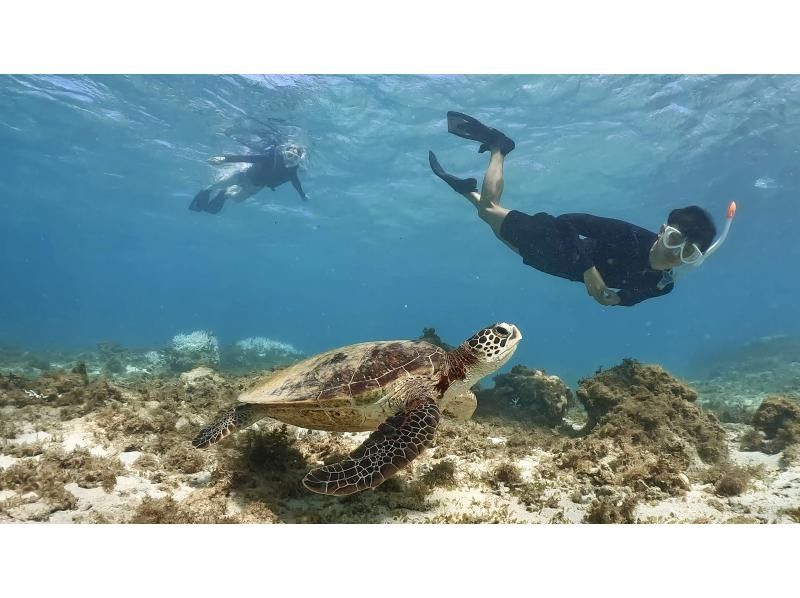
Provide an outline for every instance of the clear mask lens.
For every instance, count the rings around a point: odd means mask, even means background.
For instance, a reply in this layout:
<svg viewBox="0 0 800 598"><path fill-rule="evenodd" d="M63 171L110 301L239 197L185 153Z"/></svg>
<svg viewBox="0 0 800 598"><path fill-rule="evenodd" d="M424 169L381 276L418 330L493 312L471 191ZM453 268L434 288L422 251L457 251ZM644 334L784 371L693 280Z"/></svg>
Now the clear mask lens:
<svg viewBox="0 0 800 598"><path fill-rule="evenodd" d="M692 264L698 262L703 256L702 252L696 244L693 243L684 245L681 251L680 257L683 262L688 264Z"/></svg>
<svg viewBox="0 0 800 598"><path fill-rule="evenodd" d="M667 227L664 232L662 238L665 247L669 249L678 249L684 244L685 240L682 234L678 230L671 227Z"/></svg>
<svg viewBox="0 0 800 598"><path fill-rule="evenodd" d="M664 230L661 237L663 246L675 255L680 257L681 261L686 264L694 264L700 262L703 257L703 253L695 243L689 243L688 241L679 230L668 225Z"/></svg>

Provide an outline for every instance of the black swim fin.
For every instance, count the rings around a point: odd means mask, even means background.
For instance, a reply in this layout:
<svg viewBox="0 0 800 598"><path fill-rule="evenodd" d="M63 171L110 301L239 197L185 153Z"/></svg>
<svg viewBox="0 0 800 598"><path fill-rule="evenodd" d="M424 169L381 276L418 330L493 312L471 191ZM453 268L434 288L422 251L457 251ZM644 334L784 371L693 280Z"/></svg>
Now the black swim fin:
<svg viewBox="0 0 800 598"><path fill-rule="evenodd" d="M205 211L212 214L216 214L220 212L224 205L226 199L226 195L224 190L218 193L213 200L210 201Z"/></svg>
<svg viewBox="0 0 800 598"><path fill-rule="evenodd" d="M492 147L496 147L500 149L501 154L506 155L512 151L515 147L515 142L501 132L493 128L487 127L475 118L459 112L449 111L447 112L448 132L460 137L481 142L479 153L483 153Z"/></svg>
<svg viewBox="0 0 800 598"><path fill-rule="evenodd" d="M433 152L429 150L429 163L433 173L444 181L454 190L460 194L465 194L471 192L477 192L477 179L473 178L462 179L449 174L444 171Z"/></svg>
<svg viewBox="0 0 800 598"><path fill-rule="evenodd" d="M206 189L196 194L189 207L190 210L200 212L206 211L209 202L210 194L210 190Z"/></svg>

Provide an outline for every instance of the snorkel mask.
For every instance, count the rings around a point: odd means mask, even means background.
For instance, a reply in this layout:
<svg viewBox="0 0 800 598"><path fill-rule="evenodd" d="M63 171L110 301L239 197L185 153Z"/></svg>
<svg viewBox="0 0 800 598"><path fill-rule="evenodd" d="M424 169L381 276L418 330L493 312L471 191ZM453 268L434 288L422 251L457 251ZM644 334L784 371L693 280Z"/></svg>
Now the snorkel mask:
<svg viewBox="0 0 800 598"><path fill-rule="evenodd" d="M299 166L304 159L306 153L304 148L295 144L289 143L280 147L285 166L288 168Z"/></svg>
<svg viewBox="0 0 800 598"><path fill-rule="evenodd" d="M704 253L700 249L695 243L690 243L677 228L670 226L666 226L661 236L661 242L665 248L674 252L679 255L682 263L696 267L700 266L705 260L709 256L717 250L724 242L729 232L734 215L736 211L736 204L733 200L729 205L725 224L722 233Z"/></svg>

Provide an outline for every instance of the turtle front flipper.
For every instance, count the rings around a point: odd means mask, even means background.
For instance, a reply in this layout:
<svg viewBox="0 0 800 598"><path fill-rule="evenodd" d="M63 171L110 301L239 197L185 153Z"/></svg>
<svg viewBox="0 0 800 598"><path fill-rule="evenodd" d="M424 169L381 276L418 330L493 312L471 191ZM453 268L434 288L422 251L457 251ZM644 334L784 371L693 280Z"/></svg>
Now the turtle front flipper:
<svg viewBox="0 0 800 598"><path fill-rule="evenodd" d="M197 448L205 448L212 444L220 441L238 428L246 427L257 421L263 417L262 411L257 405L245 404L239 404L230 409L219 419L214 423L202 429L192 442L193 446Z"/></svg>
<svg viewBox="0 0 800 598"><path fill-rule="evenodd" d="M316 493L344 496L370 488L374 489L420 454L425 448L431 445L440 417L440 409L431 397L410 401L404 409L387 419L362 445L352 452L348 459L310 471L303 479L304 487Z"/></svg>

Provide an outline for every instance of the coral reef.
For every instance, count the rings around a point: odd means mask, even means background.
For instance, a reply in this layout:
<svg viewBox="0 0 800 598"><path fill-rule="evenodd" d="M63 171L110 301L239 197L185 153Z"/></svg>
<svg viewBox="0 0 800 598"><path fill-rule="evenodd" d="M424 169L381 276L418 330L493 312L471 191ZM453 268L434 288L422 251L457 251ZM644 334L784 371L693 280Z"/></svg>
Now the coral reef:
<svg viewBox="0 0 800 598"><path fill-rule="evenodd" d="M509 406L508 392L540 378L533 369L519 368L500 378L499 391L479 400L479 410L470 422L441 421L432 446L379 489L341 498L314 495L302 488L301 479L310 468L342 459L363 441L368 433L331 433L301 429L265 420L204 452L193 448L190 441L199 428L261 379L263 374L235 375L201 366L179 374L163 368L162 374L117 374L102 366L116 356L127 369L136 354L113 344L101 349L108 358L102 362L97 351L72 356L86 357L84 364L48 358L48 370L22 375L18 372L0 375L0 522L30 521L119 523L428 522L488 523L495 522L796 522L800 490L799 444L787 444L781 455L738 451L738 447L763 450L793 431L795 399L767 402L757 422L764 432L745 424L721 424L698 406L691 389L657 367L630 361L583 381L576 395L592 416L580 435L540 415L528 417Z"/></svg>
<svg viewBox="0 0 800 598"><path fill-rule="evenodd" d="M560 424L573 400L572 392L559 377L547 374L541 370L531 369L523 365L515 365L509 373L494 376L494 388L486 390L479 390L475 393L478 398L478 415L499 415L531 423L540 423L551 426Z"/></svg>
<svg viewBox="0 0 800 598"><path fill-rule="evenodd" d="M231 373L244 373L256 370L266 370L287 365L303 357L301 352L289 344L262 337L251 337L223 347L209 331L176 334L167 347L158 350L150 349L135 350L114 342L99 342L94 351L56 351L35 355L28 352L5 348L0 355L0 374L36 377L46 372L67 369L80 362L85 364L86 374L116 381L125 381L133 379L164 378L201 366L221 368Z"/></svg>
<svg viewBox="0 0 800 598"><path fill-rule="evenodd" d="M725 462L728 456L725 432L716 418L696 405L697 393L671 376L659 366L642 364L626 358L622 364L582 381L576 393L590 416L582 438L568 441L559 460L560 464L577 472L595 486L623 485L644 496L653 488L668 494L680 494L689 487L688 473L702 465ZM621 504L633 504L625 499L614 499ZM607 507L598 508L599 512L606 513Z"/></svg>
<svg viewBox="0 0 800 598"><path fill-rule="evenodd" d="M783 369L787 366L800 365L800 337L787 335L774 335L759 338L739 345L727 346L714 352L705 351L695 360L697 373L707 378L720 377L739 374L759 374ZM800 371L795 373L800 376Z"/></svg>
<svg viewBox="0 0 800 598"><path fill-rule="evenodd" d="M581 380L577 391L577 395L588 414L591 427L616 408L628 403L633 399L640 402L653 400L682 405L686 402L694 402L698 396L696 391L677 380L659 366L655 365L644 366L634 359L625 359L621 365L599 373L588 379Z"/></svg>
<svg viewBox="0 0 800 598"><path fill-rule="evenodd" d="M429 327L431 328L423 328L422 335L417 339L420 340L425 341L437 346L447 351L455 350L455 346L449 344L443 341L436 332L435 328Z"/></svg>
<svg viewBox="0 0 800 598"><path fill-rule="evenodd" d="M201 365L207 365L215 367L219 364L220 357L219 344L217 338L207 331L195 331L190 333L180 333L174 336L170 343L163 351L164 359L168 367L175 372L182 372Z"/></svg>
<svg viewBox="0 0 800 598"><path fill-rule="evenodd" d="M258 370L264 370L284 366L302 358L304 354L290 344L263 337L252 337L240 340L233 344L223 347L220 360L220 367L228 371L243 372Z"/></svg>
<svg viewBox="0 0 800 598"><path fill-rule="evenodd" d="M694 368L700 379L691 382L700 394L700 404L712 411L724 422L734 422L749 423L761 401L771 395L793 396L800 399L800 337L784 336L764 337L742 345L730 347L716 353L706 353L695 361L698 365Z"/></svg>
<svg viewBox="0 0 800 598"><path fill-rule="evenodd" d="M55 511L76 508L77 498L65 487L71 482L82 488L102 487L106 491L113 489L116 484L116 476L122 473L122 465L119 461L93 455L83 448L67 453L59 448L37 456L37 459L26 459L15 463L0 472L0 491L13 489L19 496L17 501L6 502L1 508L10 514L29 515L31 519L42 520ZM34 510L26 509L25 505L37 501L42 501Z"/></svg>
<svg viewBox="0 0 800 598"><path fill-rule="evenodd" d="M0 375L0 407L14 407L22 409L37 406L45 406L52 411L56 411L61 418L78 417L99 409L110 400L118 399L121 395L120 391L103 379L90 380L82 363L71 371L49 370L36 379L13 375Z"/></svg>
<svg viewBox="0 0 800 598"><path fill-rule="evenodd" d="M765 438L757 449L769 453L777 453L792 445L800 444L800 401L789 397L781 396L773 396L765 399L758 408L753 416L752 424L755 429L763 432ZM755 440L751 437L751 441Z"/></svg>
<svg viewBox="0 0 800 598"><path fill-rule="evenodd" d="M126 372L126 365L130 360L132 356L130 351L120 344L113 342L102 342L97 344L96 357L102 364L102 370L105 375L118 375Z"/></svg>

